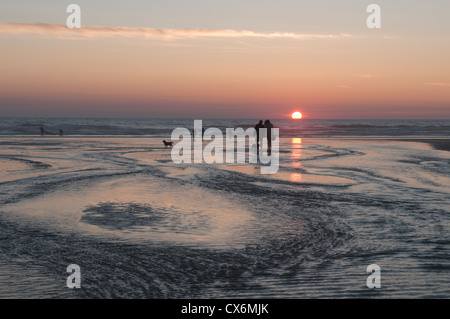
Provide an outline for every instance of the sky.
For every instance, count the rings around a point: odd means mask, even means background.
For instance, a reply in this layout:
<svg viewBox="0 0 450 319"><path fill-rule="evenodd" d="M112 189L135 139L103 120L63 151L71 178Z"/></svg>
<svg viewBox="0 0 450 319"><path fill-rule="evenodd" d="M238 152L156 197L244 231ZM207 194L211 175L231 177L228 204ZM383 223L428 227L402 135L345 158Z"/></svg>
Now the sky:
<svg viewBox="0 0 450 319"><path fill-rule="evenodd" d="M285 118L295 111L303 112L304 118L327 119L450 119L450 2L446 0L419 1L415 0L276 0L153 0L103 1L19 0L0 2L0 116L88 117L206 118ZM73 2L81 7L81 29L68 29L66 7ZM373 2L381 7L381 29L368 29L366 22L370 14L365 10Z"/></svg>

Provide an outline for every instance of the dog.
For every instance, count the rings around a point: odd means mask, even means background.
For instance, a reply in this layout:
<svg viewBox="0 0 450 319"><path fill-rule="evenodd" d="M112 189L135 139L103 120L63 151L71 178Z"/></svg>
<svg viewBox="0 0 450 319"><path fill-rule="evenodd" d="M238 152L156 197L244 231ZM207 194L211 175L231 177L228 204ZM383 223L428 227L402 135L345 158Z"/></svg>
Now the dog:
<svg viewBox="0 0 450 319"><path fill-rule="evenodd" d="M164 140L163 141L165 147L170 146L168 147L173 147L173 142L168 142Z"/></svg>

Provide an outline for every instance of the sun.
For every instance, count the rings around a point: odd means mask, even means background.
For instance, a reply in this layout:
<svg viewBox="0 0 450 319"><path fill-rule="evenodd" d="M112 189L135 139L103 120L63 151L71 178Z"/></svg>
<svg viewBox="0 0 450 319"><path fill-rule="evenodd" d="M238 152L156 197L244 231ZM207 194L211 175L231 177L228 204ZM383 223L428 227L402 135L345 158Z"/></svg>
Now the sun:
<svg viewBox="0 0 450 319"><path fill-rule="evenodd" d="M292 112L292 116L291 114L292 119L301 119L303 117L301 113L297 111L293 113Z"/></svg>

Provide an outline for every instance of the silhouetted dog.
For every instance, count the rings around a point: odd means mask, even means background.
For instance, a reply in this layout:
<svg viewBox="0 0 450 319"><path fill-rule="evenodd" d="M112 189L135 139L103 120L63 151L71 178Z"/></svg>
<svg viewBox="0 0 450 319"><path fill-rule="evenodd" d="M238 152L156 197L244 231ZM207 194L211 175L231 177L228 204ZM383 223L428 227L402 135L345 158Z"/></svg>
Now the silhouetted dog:
<svg viewBox="0 0 450 319"><path fill-rule="evenodd" d="M168 145L169 147L173 147L173 142L168 142L164 140L163 141L163 142L166 148Z"/></svg>

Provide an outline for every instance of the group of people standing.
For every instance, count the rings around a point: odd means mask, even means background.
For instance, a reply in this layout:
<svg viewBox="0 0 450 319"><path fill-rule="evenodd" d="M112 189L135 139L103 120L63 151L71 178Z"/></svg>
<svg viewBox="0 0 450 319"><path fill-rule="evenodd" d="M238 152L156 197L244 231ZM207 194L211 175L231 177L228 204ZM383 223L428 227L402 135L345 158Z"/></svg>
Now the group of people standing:
<svg viewBox="0 0 450 319"><path fill-rule="evenodd" d="M260 143L262 146L262 143L264 136L267 138L268 151L268 155L271 155L272 141L272 131L273 125L268 118L264 123L261 119L258 124L255 125L255 128L257 136L257 151L259 155L259 151ZM260 133L260 129L262 128L266 128L266 134L261 134Z"/></svg>

